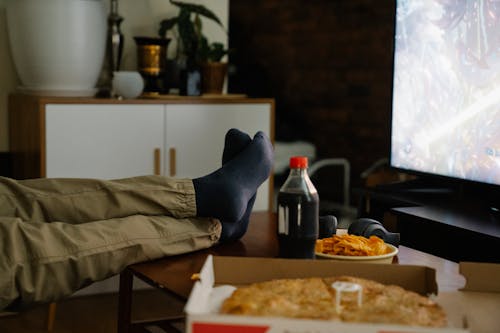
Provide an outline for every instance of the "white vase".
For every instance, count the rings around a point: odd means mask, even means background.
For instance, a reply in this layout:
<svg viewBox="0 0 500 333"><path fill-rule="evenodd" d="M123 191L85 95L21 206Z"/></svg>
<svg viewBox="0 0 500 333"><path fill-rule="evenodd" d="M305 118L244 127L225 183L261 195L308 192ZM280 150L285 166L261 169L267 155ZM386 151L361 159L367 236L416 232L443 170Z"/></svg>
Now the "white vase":
<svg viewBox="0 0 500 333"><path fill-rule="evenodd" d="M102 0L8 0L6 7L7 26L12 56L16 70L22 85L19 90L40 95L77 96L93 96L96 91L95 86L99 77L105 55L106 35L107 29L105 8Z"/></svg>

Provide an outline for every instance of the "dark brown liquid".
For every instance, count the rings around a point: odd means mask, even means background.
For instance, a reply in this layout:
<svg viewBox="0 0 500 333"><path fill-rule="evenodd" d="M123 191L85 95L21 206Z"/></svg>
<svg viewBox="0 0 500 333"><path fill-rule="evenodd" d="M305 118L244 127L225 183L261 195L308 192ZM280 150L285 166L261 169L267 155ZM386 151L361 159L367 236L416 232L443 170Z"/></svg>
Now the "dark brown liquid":
<svg viewBox="0 0 500 333"><path fill-rule="evenodd" d="M316 240L318 237L318 226L319 198L317 194L280 192L278 196L278 226L279 256L286 258L315 258L314 250Z"/></svg>

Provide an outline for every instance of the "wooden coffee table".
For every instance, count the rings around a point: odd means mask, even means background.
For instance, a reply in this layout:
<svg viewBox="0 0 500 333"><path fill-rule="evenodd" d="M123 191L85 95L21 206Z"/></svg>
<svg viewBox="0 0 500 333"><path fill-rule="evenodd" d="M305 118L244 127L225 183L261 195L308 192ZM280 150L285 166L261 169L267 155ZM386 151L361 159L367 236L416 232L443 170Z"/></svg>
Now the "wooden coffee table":
<svg viewBox="0 0 500 333"><path fill-rule="evenodd" d="M154 320L150 321L132 322L131 310L133 291L133 281L134 277L138 278L152 286L159 289L184 302L186 301L193 285L191 278L192 274L199 272L206 258L210 254L220 256L265 257L277 257L278 251L276 232L276 214L267 212L252 213L248 231L241 240L228 244L223 244L204 250L181 255L168 257L158 260L132 265L126 268L120 275L118 326L118 333L125 333L136 332L139 327L156 324L168 331L176 332L168 323L184 320L182 316ZM459 268L457 263L400 245L398 254L395 258L395 263L427 266L436 269L438 286L440 291L452 291L461 288L465 282L464 278L459 274Z"/></svg>

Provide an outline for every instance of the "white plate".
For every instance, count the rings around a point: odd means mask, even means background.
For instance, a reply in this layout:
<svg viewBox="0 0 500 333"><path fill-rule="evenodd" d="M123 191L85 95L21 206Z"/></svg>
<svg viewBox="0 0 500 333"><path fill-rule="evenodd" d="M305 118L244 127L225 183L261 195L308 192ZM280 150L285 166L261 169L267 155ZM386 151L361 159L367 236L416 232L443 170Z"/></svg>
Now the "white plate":
<svg viewBox="0 0 500 333"><path fill-rule="evenodd" d="M393 258L398 252L398 248L390 244L386 244L392 251L388 253L382 255L370 256L353 256L333 255L315 252L317 259L328 259L348 261L359 262L383 263L392 263Z"/></svg>

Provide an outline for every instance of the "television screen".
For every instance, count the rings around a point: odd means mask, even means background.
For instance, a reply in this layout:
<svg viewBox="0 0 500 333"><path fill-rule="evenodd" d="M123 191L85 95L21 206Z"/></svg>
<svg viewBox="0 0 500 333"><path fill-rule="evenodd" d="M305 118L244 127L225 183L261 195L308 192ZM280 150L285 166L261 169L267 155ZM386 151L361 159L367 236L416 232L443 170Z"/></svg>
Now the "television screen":
<svg viewBox="0 0 500 333"><path fill-rule="evenodd" d="M390 165L399 169L490 184L500 185L500 2L495 0L397 0L395 26L394 55L393 98Z"/></svg>

